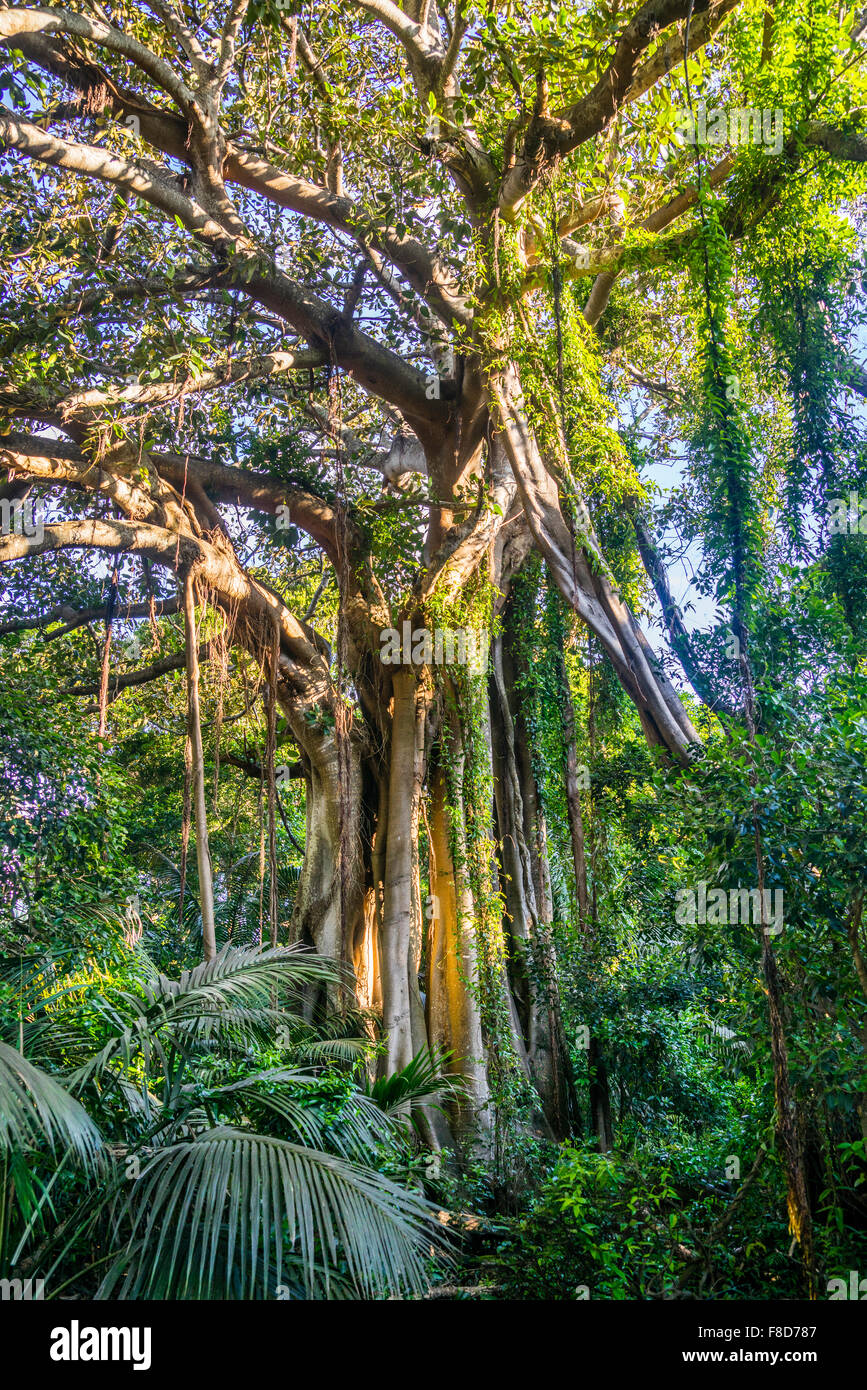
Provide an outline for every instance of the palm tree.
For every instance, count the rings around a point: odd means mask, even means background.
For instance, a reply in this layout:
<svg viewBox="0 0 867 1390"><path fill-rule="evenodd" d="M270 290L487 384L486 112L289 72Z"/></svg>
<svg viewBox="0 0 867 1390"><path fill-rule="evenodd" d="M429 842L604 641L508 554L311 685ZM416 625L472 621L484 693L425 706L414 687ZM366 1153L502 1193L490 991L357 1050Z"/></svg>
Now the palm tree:
<svg viewBox="0 0 867 1390"><path fill-rule="evenodd" d="M43 1276L49 1296L68 1286L83 1296L137 1298L371 1297L424 1290L432 1247L443 1249L428 1201L385 1177L374 1162L405 1143L405 1104L390 1115L391 1100L410 1099L411 1085L395 1083L385 1108L357 1082L345 1063L370 1047L363 1038L329 1038L302 1020L302 991L337 983L337 966L299 947L230 948L172 981L160 974L140 945L127 952L123 970L105 971L94 958L40 961L24 976L20 967L4 1017L19 1047L0 1043L0 1135L4 1181L0 1257L5 1272ZM420 1090L428 1101L451 1083L438 1083L430 1062L419 1065ZM275 1065L254 1067L263 1052ZM273 1040L281 1023L282 1053Z"/></svg>

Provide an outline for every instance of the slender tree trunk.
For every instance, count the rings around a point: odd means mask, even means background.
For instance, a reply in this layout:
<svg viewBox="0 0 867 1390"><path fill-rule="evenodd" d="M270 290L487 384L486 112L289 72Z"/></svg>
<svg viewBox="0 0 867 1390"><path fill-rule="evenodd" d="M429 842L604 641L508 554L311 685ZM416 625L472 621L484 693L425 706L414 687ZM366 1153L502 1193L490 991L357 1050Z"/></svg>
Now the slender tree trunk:
<svg viewBox="0 0 867 1390"><path fill-rule="evenodd" d="M590 1104L593 1127L600 1153L610 1152L614 1141L608 1072L602 1052L596 1037L591 1035L588 1052L588 1066L590 1085Z"/></svg>
<svg viewBox="0 0 867 1390"><path fill-rule="evenodd" d="M192 572L188 571L184 580L185 643L188 701L188 726L192 764L191 768L195 822L196 849L203 936L203 955L206 962L216 958L216 947L212 870L208 835L204 759L201 730L198 643L196 626L194 580Z"/></svg>
<svg viewBox="0 0 867 1390"><path fill-rule="evenodd" d="M815 1297L814 1281L815 1276L812 1216L805 1168L802 1118L792 1090L782 1002L783 991L775 955L771 947L767 925L763 920L762 967L768 1005L777 1119L777 1131L787 1179L787 1201L790 1229L801 1247L810 1297ZM759 894L763 895L763 881L760 873Z"/></svg>
<svg viewBox="0 0 867 1390"><path fill-rule="evenodd" d="M809 1298L815 1297L815 1258L813 1222L806 1171L803 1114L792 1088L785 1020L784 987L771 941L765 894L765 860L757 794L755 697L753 677L748 648L748 634L743 615L743 597L736 570L735 599L732 626L740 641L739 660L743 685L745 714L749 737L749 780L753 795L752 811L755 859L760 910L761 962L767 1000L776 1112L776 1135L786 1175L789 1228L799 1244L804 1265Z"/></svg>

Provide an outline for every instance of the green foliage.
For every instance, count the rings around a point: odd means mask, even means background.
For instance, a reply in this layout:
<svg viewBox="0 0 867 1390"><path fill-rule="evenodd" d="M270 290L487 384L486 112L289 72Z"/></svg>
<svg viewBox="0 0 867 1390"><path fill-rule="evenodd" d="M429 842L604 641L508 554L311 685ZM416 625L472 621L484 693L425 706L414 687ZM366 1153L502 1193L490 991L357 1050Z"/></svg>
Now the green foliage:
<svg viewBox="0 0 867 1390"><path fill-rule="evenodd" d="M98 1297L365 1297L424 1287L432 1233L428 1204L386 1177L369 1160L380 1151L394 1155L404 1146L401 1128L335 1061L320 1073L282 1063L259 1072L250 1063L272 1049L275 1024L301 1026L296 1010L302 989L315 980L335 982L334 965L299 949L228 950L173 981L158 973L140 947L114 962L82 953L76 961L45 957L26 971L7 969L2 1021L28 1055L0 1043L0 1090L4 1091L2 1145L3 1209L0 1262L13 1277L20 1259L48 1278L51 1292L67 1283ZM381 1102L403 1086L434 1101L444 1088L433 1065L419 1065L422 1073L385 1087ZM82 1177L66 1166L68 1156L85 1166ZM34 1057L60 1076L62 1082L29 1060ZM54 1216L53 1228L45 1230L45 1209Z"/></svg>
<svg viewBox="0 0 867 1390"><path fill-rule="evenodd" d="M630 1153L607 1157L577 1145L568 1146L529 1212L499 1245L496 1260L502 1266L505 1297L528 1299L659 1299L688 1296L719 1299L795 1297L798 1291L798 1266L789 1256L785 1223L766 1206L768 1191L764 1183L752 1189L745 1208L738 1213L736 1231L726 1228L726 1241L714 1240L715 1223L724 1219L737 1191L737 1183L707 1177L710 1155L681 1145L667 1151L643 1144Z"/></svg>
<svg viewBox="0 0 867 1390"><path fill-rule="evenodd" d="M408 1119L418 1134L422 1133L421 1111L425 1106L442 1110L441 1100L459 1101L466 1098L466 1089L462 1076L449 1073L448 1066L453 1054L441 1049L433 1049L420 1052L400 1071L378 1078L366 1086L366 1094L388 1115L396 1119Z"/></svg>

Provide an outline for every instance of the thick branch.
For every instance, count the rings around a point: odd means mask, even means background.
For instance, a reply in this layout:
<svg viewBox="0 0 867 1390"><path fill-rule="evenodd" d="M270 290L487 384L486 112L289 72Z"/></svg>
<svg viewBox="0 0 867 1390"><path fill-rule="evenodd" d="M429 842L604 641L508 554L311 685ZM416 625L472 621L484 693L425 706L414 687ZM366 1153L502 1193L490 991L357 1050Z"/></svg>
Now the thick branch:
<svg viewBox="0 0 867 1390"><path fill-rule="evenodd" d="M235 252L237 268L231 277L236 287L278 313L313 345L327 353L330 361L348 371L364 389L392 403L423 428L429 424L443 425L449 416L446 400L428 400L425 375L406 364L401 357L359 330L334 307L274 268L263 274L268 256L248 238L232 234L196 203L163 178L95 147L59 140L32 123L5 113L0 114L0 140L31 158L121 187L181 222L183 226L219 255Z"/></svg>
<svg viewBox="0 0 867 1390"><path fill-rule="evenodd" d="M230 11L221 35L220 50L213 82L212 91L215 99L219 98L234 61L237 42L249 5L249 0L232 0Z"/></svg>
<svg viewBox="0 0 867 1390"><path fill-rule="evenodd" d="M184 651L168 655L147 666L134 671L115 675L110 681L109 694L115 694L122 690L147 684L171 672L184 669L186 659ZM100 689L99 683L67 687L61 692L65 695L77 697L90 697L98 694ZM211 642L204 642L199 645L199 660L209 659L211 652Z"/></svg>
<svg viewBox="0 0 867 1390"><path fill-rule="evenodd" d="M212 65L194 33L183 23L174 9L171 0L144 0L148 7L158 16L165 27L189 58L194 71L200 80L206 78L211 71Z"/></svg>
<svg viewBox="0 0 867 1390"><path fill-rule="evenodd" d="M180 398L223 387L323 365L325 359L323 354L304 349L292 352L276 352L227 362L223 367L180 380L149 382L102 390L92 389L66 395L48 386L40 386L38 394L31 399L29 391L7 386L0 387L0 409L27 413L28 407L36 404L42 411L47 407L65 422L77 418L88 419L95 413L125 405L146 406L169 403Z"/></svg>
<svg viewBox="0 0 867 1390"><path fill-rule="evenodd" d="M379 19L386 28L401 41L413 65L426 74L431 82L435 80L438 70L442 65L445 55L437 35L429 27L418 24L390 0L352 0L358 7Z"/></svg>
<svg viewBox="0 0 867 1390"><path fill-rule="evenodd" d="M108 24L58 9L30 9L12 8L0 12L0 40L13 40L20 35L44 34L49 35L64 33L77 38L91 41L128 59L177 102L181 110L189 117L198 117L198 106L194 95L179 76L176 69L153 53L137 40Z"/></svg>
<svg viewBox="0 0 867 1390"><path fill-rule="evenodd" d="M78 610L68 605L60 605L43 615L33 614L9 620L0 624L0 636L35 629L45 629L56 623L62 623L61 627L46 633L45 641L53 641L91 622L101 620L105 615L105 604L98 607ZM116 615L117 620L126 621L147 618L151 615L150 601L137 604L121 605ZM178 600L174 599L154 600L153 611L154 616L168 616L178 611Z"/></svg>
<svg viewBox="0 0 867 1390"><path fill-rule="evenodd" d="M836 158L853 162L867 162L867 139L856 132L844 132L817 121L811 121L798 128L786 143L780 156L768 163L768 179L763 202L759 204L736 198L722 213L721 222L730 238L737 239L758 222L770 206L774 195L774 188L793 167L792 162L801 147L822 149ZM682 256L698 232L688 231L630 253L623 245L601 249L588 255L588 265L578 267L574 262L564 264L562 270L570 276L593 275L597 277L584 311L585 321L594 327L606 308L612 287L619 273L633 262L646 266L660 265ZM687 189L638 224L641 229L660 232L696 204L697 190ZM727 155L713 167L706 178L712 187L724 181L734 166L734 155Z"/></svg>
<svg viewBox="0 0 867 1390"><path fill-rule="evenodd" d="M684 34L676 33L669 38L637 72L624 97L624 104L634 101L644 94L662 77L684 60ZM737 6L740 0L718 0L720 1L704 14L695 14L690 24L689 48L690 56L706 46L730 12Z"/></svg>
<svg viewBox="0 0 867 1390"><path fill-rule="evenodd" d="M450 274L438 265L436 259L416 237L399 235L392 229L380 227L359 215L357 204L305 179L286 173L258 156L242 150L230 142L227 148L226 178L265 197L270 201L353 237L363 247L369 244L380 251L399 269L409 284L446 324L471 322L471 312Z"/></svg>
<svg viewBox="0 0 867 1390"><path fill-rule="evenodd" d="M171 217L179 219L186 229L215 248L255 251L253 244L231 234L196 202L184 194L166 178L98 147L57 139L34 124L5 111L0 111L0 142L38 161L112 184L142 199Z"/></svg>
<svg viewBox="0 0 867 1390"><path fill-rule="evenodd" d="M198 547L194 538L174 537L165 529L147 524L110 519L74 519L47 525L34 536L16 535L0 536L0 563L34 556L42 553L82 547L143 554L155 560L174 559L176 545L189 561L197 557Z"/></svg>
<svg viewBox="0 0 867 1390"><path fill-rule="evenodd" d="M672 647L679 659L694 691L707 707L716 712L731 713L714 693L709 678L701 668L679 608L672 595L665 569L647 523L635 504L628 507L635 531L639 550L646 571L651 580L661 608L665 629Z"/></svg>
<svg viewBox="0 0 867 1390"><path fill-rule="evenodd" d="M287 173L228 140L223 175L227 179L301 215L310 217L381 251L399 269L410 285L445 323L470 321L470 312L449 272L439 266L434 255L415 237L398 235L392 228L378 226L359 218L357 204L307 180ZM184 120L152 104L118 82L98 66L61 51L53 40L37 33L20 37L20 46L28 58L82 93L84 111L109 110L121 118L135 116L144 140L163 153L190 166L193 159L188 143L188 128Z"/></svg>
<svg viewBox="0 0 867 1390"><path fill-rule="evenodd" d="M698 199L697 188L684 191L650 214L638 224L641 229L652 232L659 232L676 220L696 204ZM613 286L617 277L617 269L602 271L595 281L583 313L586 322L592 327L597 324L607 306ZM734 156L728 155L717 163L707 174L708 187L716 187L727 177L734 165Z"/></svg>
<svg viewBox="0 0 867 1390"><path fill-rule="evenodd" d="M539 109L532 116L517 159L503 180L499 198L501 216L511 218L526 196L539 181L556 156L562 157L603 130L624 102L637 74L638 61L664 29L691 14L697 18L710 9L717 9L712 0L647 0L622 32L610 65L591 91L577 102L552 116Z"/></svg>
<svg viewBox="0 0 867 1390"><path fill-rule="evenodd" d="M154 452L149 458L161 475L182 493L186 479L193 478L220 501L274 514L282 507L288 508L290 521L308 532L335 564L337 551L336 520L331 505L314 496L268 477L194 456ZM104 490L111 474L95 465L73 444L43 437L11 433L0 438L0 466L55 482L62 482L96 490Z"/></svg>

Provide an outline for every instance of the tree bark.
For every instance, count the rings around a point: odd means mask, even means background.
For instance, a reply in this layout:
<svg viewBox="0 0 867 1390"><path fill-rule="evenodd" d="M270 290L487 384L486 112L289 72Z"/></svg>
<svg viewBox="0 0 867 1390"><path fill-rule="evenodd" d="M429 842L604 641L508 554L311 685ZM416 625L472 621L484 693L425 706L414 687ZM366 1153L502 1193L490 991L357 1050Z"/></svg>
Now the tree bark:
<svg viewBox="0 0 867 1390"><path fill-rule="evenodd" d="M300 700L284 702L290 728L301 750L306 767L305 785L306 819L305 852L290 928L291 939L308 942L318 953L351 967L359 956L373 952L366 942L365 886L360 841L361 780L361 754L352 734L348 735L349 783L342 794L336 726ZM344 874L345 892L341 892L340 873L341 843L349 858ZM331 991L333 1004L340 1006L345 1002L345 988Z"/></svg>
<svg viewBox="0 0 867 1390"><path fill-rule="evenodd" d="M602 1154L610 1152L613 1147L614 1137L611 1110L609 1078L607 1068L598 1040L595 1036L591 1036L589 1041L588 1056L588 1067L590 1087L590 1105L592 1124L599 1150Z"/></svg>
<svg viewBox="0 0 867 1390"><path fill-rule="evenodd" d="M411 980L413 962L412 937L415 914L421 910L414 903L413 827L418 824L417 746L424 733L424 702L418 699L417 675L413 669L398 669L393 674L393 704L389 780L388 830L386 851L381 963L382 979L383 1021L386 1049L380 1063L383 1074L401 1070L413 1058L413 1002L418 1003L417 980Z"/></svg>
<svg viewBox="0 0 867 1390"><path fill-rule="evenodd" d="M430 1043L452 1052L451 1068L466 1078L468 1089L467 1103L455 1108L453 1116L456 1132L464 1133L475 1124L488 1130L493 1120L488 1109L490 1096L478 993L478 973L473 921L474 905L466 876L456 874L451 845L452 832L459 843L464 839L462 822L451 827L444 770L440 765L435 773L431 790L430 832L431 870L433 905L428 956L427 1026Z"/></svg>

